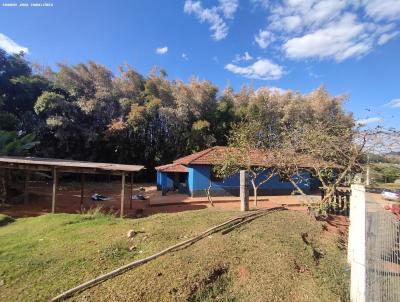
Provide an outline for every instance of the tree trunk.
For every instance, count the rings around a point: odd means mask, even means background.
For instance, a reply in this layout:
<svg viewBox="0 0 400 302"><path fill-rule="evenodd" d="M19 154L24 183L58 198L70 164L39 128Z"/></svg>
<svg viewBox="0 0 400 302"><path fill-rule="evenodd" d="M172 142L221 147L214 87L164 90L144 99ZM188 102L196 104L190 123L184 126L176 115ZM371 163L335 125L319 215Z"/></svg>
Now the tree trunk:
<svg viewBox="0 0 400 302"><path fill-rule="evenodd" d="M208 200L212 207L214 206L213 201L211 195L211 191L212 183L210 180L209 185L206 191Z"/></svg>
<svg viewBox="0 0 400 302"><path fill-rule="evenodd" d="M258 188L255 183L255 181L252 177L251 181L253 188L253 196L254 198L253 205L256 209L257 207L257 203L258 199L257 201L258 196L257 192Z"/></svg>
<svg viewBox="0 0 400 302"><path fill-rule="evenodd" d="M290 176L288 179L291 183L300 193L306 200L309 203L308 206L312 206L311 205L313 202L313 200L306 194L304 192Z"/></svg>

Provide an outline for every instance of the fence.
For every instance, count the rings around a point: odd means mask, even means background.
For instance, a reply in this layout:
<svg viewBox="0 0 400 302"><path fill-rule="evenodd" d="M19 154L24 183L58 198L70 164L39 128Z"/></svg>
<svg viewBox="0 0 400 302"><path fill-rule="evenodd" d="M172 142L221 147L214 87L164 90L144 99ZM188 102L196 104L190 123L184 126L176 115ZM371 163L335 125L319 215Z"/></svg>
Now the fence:
<svg viewBox="0 0 400 302"><path fill-rule="evenodd" d="M367 202L366 211L367 209L367 242L366 257L367 273L366 277L367 289L366 295L367 301L400 301L400 244L399 240L400 230L400 224L393 213L384 210L373 202Z"/></svg>
<svg viewBox="0 0 400 302"><path fill-rule="evenodd" d="M331 214L349 216L350 208L350 198L351 192L348 190L336 190L328 204L327 213ZM325 190L321 190L321 200L325 198L326 192Z"/></svg>
<svg viewBox="0 0 400 302"><path fill-rule="evenodd" d="M374 201L370 200L366 200L365 188L360 185L353 185L350 206L350 219L348 259L351 265L351 301L386 301L395 302L400 301L400 223L394 214L383 209L385 202L381 200Z"/></svg>

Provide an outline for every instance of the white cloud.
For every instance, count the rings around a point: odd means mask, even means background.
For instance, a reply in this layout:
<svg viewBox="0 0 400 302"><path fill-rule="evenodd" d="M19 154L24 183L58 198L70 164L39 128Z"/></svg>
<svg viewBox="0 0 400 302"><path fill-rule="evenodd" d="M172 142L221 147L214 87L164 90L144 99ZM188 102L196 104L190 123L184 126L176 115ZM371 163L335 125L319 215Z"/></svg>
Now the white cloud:
<svg viewBox="0 0 400 302"><path fill-rule="evenodd" d="M371 118L360 119L356 120L356 124L362 126L364 126L368 124L382 122L383 120L383 118L377 117L369 117Z"/></svg>
<svg viewBox="0 0 400 302"><path fill-rule="evenodd" d="M255 93L256 95L263 94L266 90L270 92L277 93L282 95L286 93L288 91L284 89L279 87L273 86L263 86L255 91Z"/></svg>
<svg viewBox="0 0 400 302"><path fill-rule="evenodd" d="M269 2L271 1L267 0L250 0L251 5L256 9L260 7L265 9L269 8L270 4Z"/></svg>
<svg viewBox="0 0 400 302"><path fill-rule="evenodd" d="M391 20L400 19L400 1L396 0L364 0L366 14L377 20Z"/></svg>
<svg viewBox="0 0 400 302"><path fill-rule="evenodd" d="M207 22L210 26L210 31L212 31L212 38L218 41L224 39L228 34L229 28L224 19L224 17L229 19L233 19L234 14L238 7L238 0L220 0L218 6L214 6L210 8L203 8L202 3L199 1L186 0L184 6L184 12L187 14L194 14L200 21L202 23Z"/></svg>
<svg viewBox="0 0 400 302"><path fill-rule="evenodd" d="M24 47L19 45L10 38L5 35L1 33L0 34L0 48L4 49L7 53L18 53L23 52L27 54L29 53L29 52L28 48Z"/></svg>
<svg viewBox="0 0 400 302"><path fill-rule="evenodd" d="M327 21L334 19L340 15L342 11L346 6L346 0L324 0L322 1L317 1L313 6L310 11L307 12L306 16L308 16L307 21L313 25L318 25Z"/></svg>
<svg viewBox="0 0 400 302"><path fill-rule="evenodd" d="M363 34L367 31L366 24L358 23L356 21L356 16L350 14L346 14L337 22L333 22L327 25L326 27L300 37L293 38L284 43L283 48L287 56L291 58L297 59L318 57L319 58L333 58L338 61L342 61L350 57L363 55L370 50L372 46L370 41L367 39L361 39Z"/></svg>
<svg viewBox="0 0 400 302"><path fill-rule="evenodd" d="M347 0L307 0L303 1L291 0L287 0L277 5L272 9L272 13L269 18L271 23L271 27L280 30L284 30L290 32L296 29L298 31L304 29L312 30L317 28L323 24L328 22L338 17L346 6Z"/></svg>
<svg viewBox="0 0 400 302"><path fill-rule="evenodd" d="M168 47L166 46L158 48L157 47L156 52L157 54L162 55L166 54L168 51Z"/></svg>
<svg viewBox="0 0 400 302"><path fill-rule="evenodd" d="M182 53L182 56L181 54L182 59L186 60L187 62L188 58L189 57L185 54L187 53Z"/></svg>
<svg viewBox="0 0 400 302"><path fill-rule="evenodd" d="M272 33L266 30L259 30L259 33L254 37L255 41L259 46L259 47L264 49L268 47L268 46L274 39Z"/></svg>
<svg viewBox="0 0 400 302"><path fill-rule="evenodd" d="M382 45L386 43L399 35L400 32L398 31L390 33L385 33L380 36L377 43L379 44L377 45Z"/></svg>
<svg viewBox="0 0 400 302"><path fill-rule="evenodd" d="M339 62L351 58L357 58L370 52L377 46L385 44L390 40L400 37L399 23L395 21L400 20L400 0L278 0L274 1L252 0L253 7L265 2L265 8L268 12L267 23L255 36L256 43L262 48L266 48L271 44L281 49L287 57L295 59L317 58L322 59L333 59Z"/></svg>
<svg viewBox="0 0 400 302"><path fill-rule="evenodd" d="M268 80L275 80L281 78L284 73L283 67L276 64L267 59L260 59L250 65L243 67L230 63L225 66L225 69L233 73L238 74L251 79Z"/></svg>
<svg viewBox="0 0 400 302"><path fill-rule="evenodd" d="M386 104L386 106L388 106L392 108L400 108L400 98L396 98L398 99L393 99L393 100Z"/></svg>
<svg viewBox="0 0 400 302"><path fill-rule="evenodd" d="M238 0L219 0L219 7L223 13L226 18L232 19L238 7Z"/></svg>
<svg viewBox="0 0 400 302"><path fill-rule="evenodd" d="M246 51L242 56L238 54L235 55L235 57L233 61L235 63L237 63L241 61L248 61L253 59L253 57Z"/></svg>
<svg viewBox="0 0 400 302"><path fill-rule="evenodd" d="M298 29L302 22L300 17L298 16L287 16L282 19L283 26L285 30L289 32L294 31L297 29Z"/></svg>

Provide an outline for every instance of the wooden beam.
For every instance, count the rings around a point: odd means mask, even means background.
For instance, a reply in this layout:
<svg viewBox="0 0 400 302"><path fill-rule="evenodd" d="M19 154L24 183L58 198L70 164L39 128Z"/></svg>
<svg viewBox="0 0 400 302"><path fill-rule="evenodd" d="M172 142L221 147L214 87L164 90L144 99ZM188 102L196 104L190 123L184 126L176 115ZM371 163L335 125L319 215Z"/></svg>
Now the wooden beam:
<svg viewBox="0 0 400 302"><path fill-rule="evenodd" d="M130 176L130 209L132 209L132 204L133 188L133 173L131 173Z"/></svg>
<svg viewBox="0 0 400 302"><path fill-rule="evenodd" d="M24 197L24 204L27 204L28 203L29 195L29 184L31 173L30 171L25 171L25 180Z"/></svg>
<svg viewBox="0 0 400 302"><path fill-rule="evenodd" d="M125 172L122 172L122 176L121 189L121 200L120 213L120 217L123 218L124 213L124 209L125 193Z"/></svg>
<svg viewBox="0 0 400 302"><path fill-rule="evenodd" d="M52 213L55 213L55 207L57 191L58 179L58 172L56 167L54 167L53 170L53 182L52 199Z"/></svg>
<svg viewBox="0 0 400 302"><path fill-rule="evenodd" d="M84 198L84 186L85 178L85 174L81 174L80 177L81 175L81 196L80 203L81 213L83 212Z"/></svg>
<svg viewBox="0 0 400 302"><path fill-rule="evenodd" d="M82 173L89 174L112 175L122 175L123 171L119 171L107 170L95 168L70 167L57 167L58 173ZM0 162L0 168L18 170L42 171L47 171L49 172L53 171L53 167L51 166L36 164L38 165L28 164L24 164L8 163Z"/></svg>

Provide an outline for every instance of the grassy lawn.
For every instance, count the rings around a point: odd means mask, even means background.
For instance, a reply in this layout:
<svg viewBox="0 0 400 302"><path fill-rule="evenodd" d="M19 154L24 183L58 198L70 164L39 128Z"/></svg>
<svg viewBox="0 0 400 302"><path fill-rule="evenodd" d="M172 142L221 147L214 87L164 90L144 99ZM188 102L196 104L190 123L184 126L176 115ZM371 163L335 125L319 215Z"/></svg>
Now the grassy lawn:
<svg viewBox="0 0 400 302"><path fill-rule="evenodd" d="M187 248L168 254L73 297L72 301L341 301L348 301L348 275L345 271L345 252L337 249L337 238L322 231L321 223L312 220L303 213L291 211L283 211L264 216L225 235L218 233L202 240ZM41 301L46 300L70 288L119 266L152 254L168 246L181 241L238 214L234 211L206 209L172 214L159 214L140 219L124 220L101 214L88 215L66 214L44 215L39 217L18 219L0 227L0 301ZM316 261L311 245L306 245L301 238L301 233L307 233L314 246L324 253L323 259ZM130 228L141 232L132 239L127 239L127 233ZM131 246L137 246L133 251L128 251Z"/></svg>

